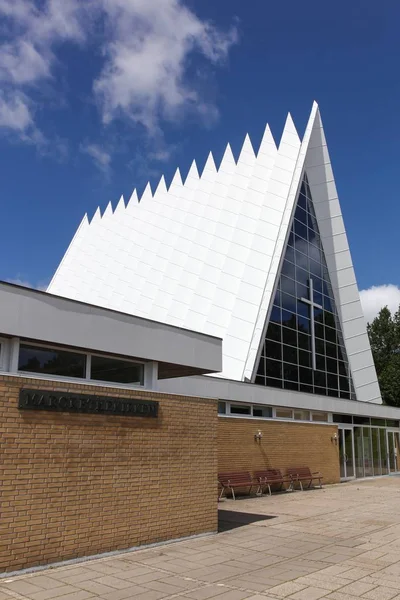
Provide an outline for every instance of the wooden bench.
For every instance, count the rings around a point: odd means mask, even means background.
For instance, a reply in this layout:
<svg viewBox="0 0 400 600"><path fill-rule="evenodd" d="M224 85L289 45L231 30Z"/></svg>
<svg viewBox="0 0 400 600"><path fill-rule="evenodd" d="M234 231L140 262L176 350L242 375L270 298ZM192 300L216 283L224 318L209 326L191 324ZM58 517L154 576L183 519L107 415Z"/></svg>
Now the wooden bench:
<svg viewBox="0 0 400 600"><path fill-rule="evenodd" d="M319 481L319 487L322 488L322 480L323 478L320 472L311 472L310 467L296 467L294 468L288 468L287 471L288 476L292 478L293 485L298 482L302 491L303 491L303 483L308 483L307 489L310 489L314 481Z"/></svg>
<svg viewBox="0 0 400 600"><path fill-rule="evenodd" d="M254 476L258 483L259 487L257 491L262 493L263 487L267 487L270 495L271 495L271 485L278 485L280 486L279 490L281 491L284 484L289 484L287 490L292 492L293 486L293 481L291 477L282 475L281 471L278 469L268 469L266 470L254 471Z"/></svg>
<svg viewBox="0 0 400 600"><path fill-rule="evenodd" d="M218 480L222 489L219 497L221 500L226 490L228 490L232 493L232 497L235 501L235 488L242 488L249 487L249 495L254 484L255 486L254 481L249 472L243 472L235 471L233 472L224 472L218 473Z"/></svg>

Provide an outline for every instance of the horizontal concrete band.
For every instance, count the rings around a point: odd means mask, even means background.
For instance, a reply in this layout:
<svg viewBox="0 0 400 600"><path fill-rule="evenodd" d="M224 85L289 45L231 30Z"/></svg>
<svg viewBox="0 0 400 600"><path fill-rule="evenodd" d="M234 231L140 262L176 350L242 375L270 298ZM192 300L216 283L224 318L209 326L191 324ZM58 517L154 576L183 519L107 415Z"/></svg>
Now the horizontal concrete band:
<svg viewBox="0 0 400 600"><path fill-rule="evenodd" d="M222 340L215 337L110 310L23 287L0 282L0 334L43 341L63 345L161 362L185 367L180 374L179 369L174 370L174 376L222 371Z"/></svg>

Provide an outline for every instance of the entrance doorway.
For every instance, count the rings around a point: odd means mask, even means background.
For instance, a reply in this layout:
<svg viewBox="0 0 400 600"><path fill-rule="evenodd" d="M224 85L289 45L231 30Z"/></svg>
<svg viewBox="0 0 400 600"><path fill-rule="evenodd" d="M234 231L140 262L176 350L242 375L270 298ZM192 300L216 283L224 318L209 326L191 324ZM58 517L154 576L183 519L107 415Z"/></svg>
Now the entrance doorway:
<svg viewBox="0 0 400 600"><path fill-rule="evenodd" d="M399 471L398 462L398 455L399 441L398 432L394 431L387 430L386 435L387 433L387 464L389 473L394 473Z"/></svg>
<svg viewBox="0 0 400 600"><path fill-rule="evenodd" d="M353 479L355 476L354 451L354 447L353 428L339 428L339 445L340 467L340 474L341 480Z"/></svg>
<svg viewBox="0 0 400 600"><path fill-rule="evenodd" d="M377 427L361 426L349 426L339 425L339 442L340 476L342 481L352 479L391 474L400 472L400 456L399 452L400 446L399 432L392 430Z"/></svg>

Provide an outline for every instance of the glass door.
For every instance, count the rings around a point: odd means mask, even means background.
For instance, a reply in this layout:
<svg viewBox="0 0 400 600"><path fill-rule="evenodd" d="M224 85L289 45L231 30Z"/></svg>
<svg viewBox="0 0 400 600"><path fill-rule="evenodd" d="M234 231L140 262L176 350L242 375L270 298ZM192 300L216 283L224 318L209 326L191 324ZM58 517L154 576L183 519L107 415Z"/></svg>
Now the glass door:
<svg viewBox="0 0 400 600"><path fill-rule="evenodd" d="M388 457L387 464L388 462L389 473L394 473L399 471L397 460L398 448L399 447L398 432L392 431L387 431L387 443Z"/></svg>
<svg viewBox="0 0 400 600"><path fill-rule="evenodd" d="M350 479L355 477L354 455L353 428L339 428L339 446L340 468L340 476L342 480Z"/></svg>

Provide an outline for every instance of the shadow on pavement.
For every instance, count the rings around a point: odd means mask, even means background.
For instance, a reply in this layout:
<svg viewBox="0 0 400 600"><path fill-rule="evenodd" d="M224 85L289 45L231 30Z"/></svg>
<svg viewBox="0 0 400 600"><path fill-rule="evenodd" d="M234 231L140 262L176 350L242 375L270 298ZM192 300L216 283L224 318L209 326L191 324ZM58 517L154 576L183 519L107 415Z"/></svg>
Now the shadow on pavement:
<svg viewBox="0 0 400 600"><path fill-rule="evenodd" d="M241 512L219 509L218 514L218 532L222 532L230 530L257 522L265 520L269 520L275 518L275 516L254 514L245 512Z"/></svg>

